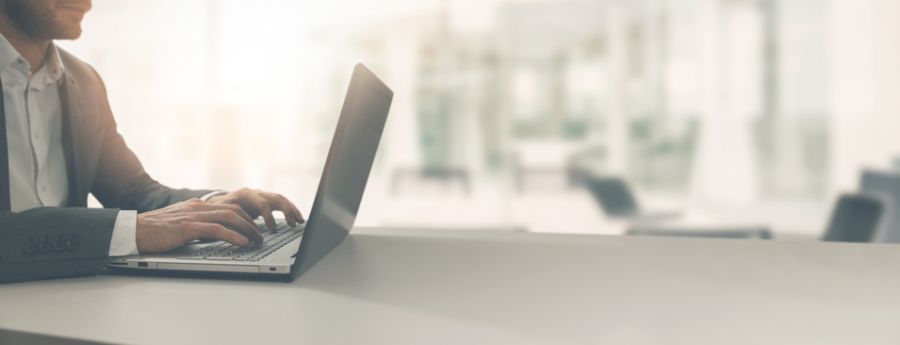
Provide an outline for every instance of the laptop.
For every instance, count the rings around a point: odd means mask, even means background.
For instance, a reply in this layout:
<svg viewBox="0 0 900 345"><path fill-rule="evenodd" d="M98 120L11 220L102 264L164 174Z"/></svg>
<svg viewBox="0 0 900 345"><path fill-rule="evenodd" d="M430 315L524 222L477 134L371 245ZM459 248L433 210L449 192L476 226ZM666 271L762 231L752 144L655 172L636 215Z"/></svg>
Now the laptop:
<svg viewBox="0 0 900 345"><path fill-rule="evenodd" d="M614 218L622 218L639 222L651 222L669 220L675 219L680 217L681 213L677 211L648 211L642 209L627 183L623 179L616 177L593 176L586 181L586 185L589 191L607 215Z"/></svg>
<svg viewBox="0 0 900 345"><path fill-rule="evenodd" d="M114 258L108 262L107 269L120 272L187 275L241 276L256 278L280 278L291 280L302 274L328 253L348 235L354 223L392 101L393 92L362 64L356 64L312 207L307 223L291 227L283 220L278 221L278 231L269 231L260 220L257 224L265 241L257 246L239 247L226 242L192 243L165 254L142 255Z"/></svg>

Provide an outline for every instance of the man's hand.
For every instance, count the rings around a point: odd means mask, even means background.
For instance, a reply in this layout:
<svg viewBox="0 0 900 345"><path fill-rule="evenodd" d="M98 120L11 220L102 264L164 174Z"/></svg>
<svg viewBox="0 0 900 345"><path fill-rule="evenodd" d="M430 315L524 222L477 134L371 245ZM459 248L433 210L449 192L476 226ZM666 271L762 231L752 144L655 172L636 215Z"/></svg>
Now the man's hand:
<svg viewBox="0 0 900 345"><path fill-rule="evenodd" d="M187 201L174 204L161 209L137 215L136 244L140 253L156 253L169 251L197 239L212 239L223 240L236 245L245 246L253 242L262 242L262 237L259 233L251 218L241 207L236 205L208 203L195 198Z"/></svg>
<svg viewBox="0 0 900 345"><path fill-rule="evenodd" d="M286 220L290 226L294 226L305 221L300 211L286 198L279 194L244 188L224 194L212 197L206 202L216 205L235 205L239 206L253 219L262 216L269 229L276 230L276 224L272 211L281 211L284 215Z"/></svg>

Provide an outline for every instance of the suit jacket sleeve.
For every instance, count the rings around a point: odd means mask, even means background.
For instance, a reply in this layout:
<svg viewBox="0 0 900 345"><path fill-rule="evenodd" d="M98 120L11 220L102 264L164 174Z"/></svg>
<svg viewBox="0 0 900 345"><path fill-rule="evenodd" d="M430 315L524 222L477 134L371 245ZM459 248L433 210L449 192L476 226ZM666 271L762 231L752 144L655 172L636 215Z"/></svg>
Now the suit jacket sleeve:
<svg viewBox="0 0 900 345"><path fill-rule="evenodd" d="M102 99L98 100L101 105L100 123L103 128L100 132L103 137L97 170L97 174L91 191L105 207L133 210L144 212L161 208L177 202L200 197L212 191L207 190L173 189L161 184L149 176L136 156L129 148L117 130L117 126L108 103L105 86L98 74L94 71L97 81L102 87Z"/></svg>
<svg viewBox="0 0 900 345"><path fill-rule="evenodd" d="M113 209L61 208L37 208L18 213L0 211L0 243L3 249L0 253L0 283L88 275L96 274L103 268L108 254L109 243L118 211Z"/></svg>

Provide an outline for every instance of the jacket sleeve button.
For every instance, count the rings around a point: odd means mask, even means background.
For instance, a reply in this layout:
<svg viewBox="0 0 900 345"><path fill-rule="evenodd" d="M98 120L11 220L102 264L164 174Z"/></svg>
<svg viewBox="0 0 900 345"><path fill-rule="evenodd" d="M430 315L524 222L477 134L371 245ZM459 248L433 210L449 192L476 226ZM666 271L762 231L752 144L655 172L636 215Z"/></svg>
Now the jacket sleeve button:
<svg viewBox="0 0 900 345"><path fill-rule="evenodd" d="M40 253L47 253L51 251L52 249L52 245L48 236L45 236L43 240L38 244L38 249Z"/></svg>
<svg viewBox="0 0 900 345"><path fill-rule="evenodd" d="M67 242L66 240L66 248L70 251L76 251L80 246L80 241L77 235L73 235Z"/></svg>
<svg viewBox="0 0 900 345"><path fill-rule="evenodd" d="M61 234L54 243L53 241L53 251L56 253L61 253L66 250L66 242Z"/></svg>
<svg viewBox="0 0 900 345"><path fill-rule="evenodd" d="M30 256L34 255L37 250L37 247L32 243L27 243L29 244L25 244L22 248L23 252L26 256Z"/></svg>

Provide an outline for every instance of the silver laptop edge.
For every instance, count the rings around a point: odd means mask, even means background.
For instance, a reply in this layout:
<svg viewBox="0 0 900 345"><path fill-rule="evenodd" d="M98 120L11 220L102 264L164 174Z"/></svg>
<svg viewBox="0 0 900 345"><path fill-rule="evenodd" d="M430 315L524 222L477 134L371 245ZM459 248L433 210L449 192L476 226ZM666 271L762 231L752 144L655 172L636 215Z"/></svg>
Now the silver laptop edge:
<svg viewBox="0 0 900 345"><path fill-rule="evenodd" d="M111 258L107 267L117 270L175 271L212 273L274 275L296 277L307 270L345 238L353 226L386 121L393 95L390 89L362 64L357 64L354 69L309 217L301 236L257 261L242 261L195 259L184 259L185 254L201 250L210 244L199 243L191 244L165 254Z"/></svg>

